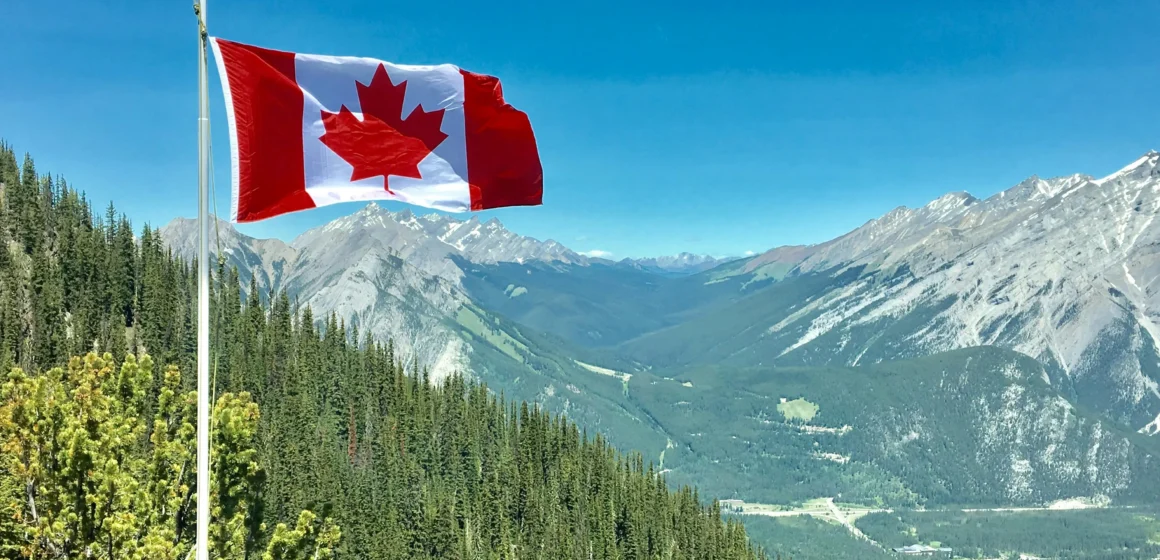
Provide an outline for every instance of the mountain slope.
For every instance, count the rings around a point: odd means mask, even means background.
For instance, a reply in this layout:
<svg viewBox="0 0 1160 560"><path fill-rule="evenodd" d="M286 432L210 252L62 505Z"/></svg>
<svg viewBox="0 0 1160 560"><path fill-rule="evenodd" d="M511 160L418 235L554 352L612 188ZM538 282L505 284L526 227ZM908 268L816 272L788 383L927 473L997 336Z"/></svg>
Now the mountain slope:
<svg viewBox="0 0 1160 560"><path fill-rule="evenodd" d="M610 347L635 337L642 332L650 332L681 322L683 318L712 303L738 298L743 280L733 279L707 287L695 278L661 275L633 267L593 262L586 266L543 262L478 264L462 261L459 266L465 273L462 282L465 291L482 305L529 327L558 336L573 344L589 347Z"/></svg>
<svg viewBox="0 0 1160 560"><path fill-rule="evenodd" d="M244 281L248 283L252 276L264 290L279 289L284 285L285 276L297 257L297 251L279 239L256 239L240 233L227 221L214 219L210 231L210 252L216 253L219 247L225 258L227 267L236 267ZM197 219L177 218L159 230L162 239L175 253L189 259L194 258L197 252L198 234Z"/></svg>
<svg viewBox="0 0 1160 560"><path fill-rule="evenodd" d="M1097 180L1079 175L1047 180L1033 178L983 201L955 192L916 210L899 208L836 240L817 246L774 250L725 273L723 277L783 279L758 293L699 317L686 325L648 334L628 344L624 350L639 361L671 364L720 362L736 364L856 364L911 357L978 345L996 345L1022 352L1045 363L1053 383L1079 400L1136 429L1148 429L1160 414L1160 287L1151 282L1160 274L1160 229L1153 221L1160 209L1160 154L1151 152L1112 176ZM708 342L698 325L713 325Z"/></svg>
<svg viewBox="0 0 1160 560"><path fill-rule="evenodd" d="M463 221L433 214L417 218L408 210L392 213L372 203L357 212L303 233L290 244L274 239L256 239L239 233L228 223L218 222L211 233L213 250L220 246L228 266L237 266L244 283L253 278L264 292L285 290L319 313L333 313L383 339L392 338L404 354L432 367L436 378L469 368L469 350L451 326L461 306L469 299L459 288L463 273L455 259L484 263L538 261L587 263L586 258L553 241L543 242L509 232L495 219L482 224L476 217ZM197 234L196 220L177 219L160 230L162 237L175 252L189 258L195 254Z"/></svg>

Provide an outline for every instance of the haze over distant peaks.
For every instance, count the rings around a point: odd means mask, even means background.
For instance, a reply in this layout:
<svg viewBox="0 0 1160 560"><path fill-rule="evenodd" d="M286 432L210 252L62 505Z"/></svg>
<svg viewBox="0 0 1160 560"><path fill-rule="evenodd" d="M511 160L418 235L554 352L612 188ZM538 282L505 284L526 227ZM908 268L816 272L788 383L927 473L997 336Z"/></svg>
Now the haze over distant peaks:
<svg viewBox="0 0 1160 560"><path fill-rule="evenodd" d="M634 259L628 258L621 260L620 264L632 266L648 271L664 274L693 274L714 268L725 263L740 259L742 257L718 257L707 255L699 255L686 252L682 252L676 255Z"/></svg>

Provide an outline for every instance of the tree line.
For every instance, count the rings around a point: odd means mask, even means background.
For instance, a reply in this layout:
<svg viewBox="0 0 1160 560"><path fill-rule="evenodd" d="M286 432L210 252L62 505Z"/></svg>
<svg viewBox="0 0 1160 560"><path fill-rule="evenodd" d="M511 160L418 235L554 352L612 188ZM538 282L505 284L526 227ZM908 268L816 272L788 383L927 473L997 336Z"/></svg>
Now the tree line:
<svg viewBox="0 0 1160 560"><path fill-rule="evenodd" d="M716 504L705 504L693 488L674 489L638 454L623 454L563 417L503 397L460 375L433 383L427 370L397 354L391 341L378 341L332 314L320 318L285 292L265 293L253 282L243 288L238 273L218 260L211 295L215 415L215 540L220 558L293 558L307 550L343 558L394 559L759 559L765 555L750 544L740 523L723 519ZM131 541L156 533L180 545L189 543L187 496L194 492L192 474L176 466L193 450L187 427L195 361L196 265L174 255L148 225L136 236L128 219L110 204L102 213L62 178L38 173L30 156L19 165L10 145L0 147L0 369L11 372L2 406L16 409L12 395L36 386L57 386L55 406L85 407L94 389L109 398L84 441L101 441L102 428L117 433L115 468L101 455L113 487L128 480L154 481L156 499L138 501L125 515L101 523ZM65 558L74 556L28 545L44 521L30 522L26 474L6 450L0 483L16 524L0 525L0 535L18 546L0 549L6 557ZM88 516L91 526L110 487L89 475L95 467L75 472L92 491L70 487L74 503L54 506L66 520ZM33 441L19 422L8 421L0 435L18 446ZM109 547L92 545L86 557L120 558ZM65 463L79 451L63 444L55 455ZM164 365L165 375L152 376L153 362Z"/></svg>

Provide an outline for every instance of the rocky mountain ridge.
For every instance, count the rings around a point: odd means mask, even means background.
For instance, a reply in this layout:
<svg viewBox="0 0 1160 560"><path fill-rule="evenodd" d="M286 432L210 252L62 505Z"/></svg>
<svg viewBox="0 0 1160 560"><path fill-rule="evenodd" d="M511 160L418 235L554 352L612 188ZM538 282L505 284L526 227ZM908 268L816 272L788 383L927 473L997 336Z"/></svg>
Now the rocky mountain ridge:
<svg viewBox="0 0 1160 560"><path fill-rule="evenodd" d="M414 215L408 208L394 213L372 202L358 211L303 233L289 243L276 239L258 239L239 233L230 223L219 220L210 236L220 235L220 245L231 264L237 265L244 276L254 274L263 288L278 288L285 279L283 272L291 268L302 268L296 264L303 256L316 261L326 253L342 253L342 247L370 239L375 240L381 249L407 260L408 264L428 274L455 281L463 274L449 257L461 257L472 262L482 263L538 261L586 264L588 259L553 240L543 241L513 233L494 218L484 222L473 216L464 221L440 214ZM197 236L196 219L178 218L161 229L162 238L179 254L192 255L196 249Z"/></svg>
<svg viewBox="0 0 1160 560"><path fill-rule="evenodd" d="M1137 429L1155 434L1160 405L1160 289L1154 281L1160 274L1160 228L1154 221L1160 210L1160 154L1151 151L1119 171L1101 179L1078 175L1049 179L1034 177L982 201L965 193L950 193L918 209L898 208L833 241L813 246L778 248L750 260L728 274L789 278L813 275L842 279L818 291L796 296L805 300L785 313L767 313L758 325L738 325L734 328L762 334L737 340L729 359L740 361L852 365L919 356L965 347L995 345L1015 350L1044 362L1054 382L1080 400Z"/></svg>

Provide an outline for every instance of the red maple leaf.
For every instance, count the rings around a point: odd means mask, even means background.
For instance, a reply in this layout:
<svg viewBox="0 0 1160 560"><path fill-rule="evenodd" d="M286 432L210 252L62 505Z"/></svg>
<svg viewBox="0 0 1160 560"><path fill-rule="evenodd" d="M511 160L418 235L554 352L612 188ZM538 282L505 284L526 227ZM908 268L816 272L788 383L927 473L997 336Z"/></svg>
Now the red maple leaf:
<svg viewBox="0 0 1160 560"><path fill-rule="evenodd" d="M401 117L407 82L400 82L397 86L392 84L384 66L380 64L368 85L355 81L363 117L360 121L344 104L337 114L322 110L322 120L326 131L320 139L327 146L353 167L351 181L383 175L385 186L389 192L388 175L421 178L417 165L447 137L440 129L445 109L428 112L418 106L405 118Z"/></svg>

